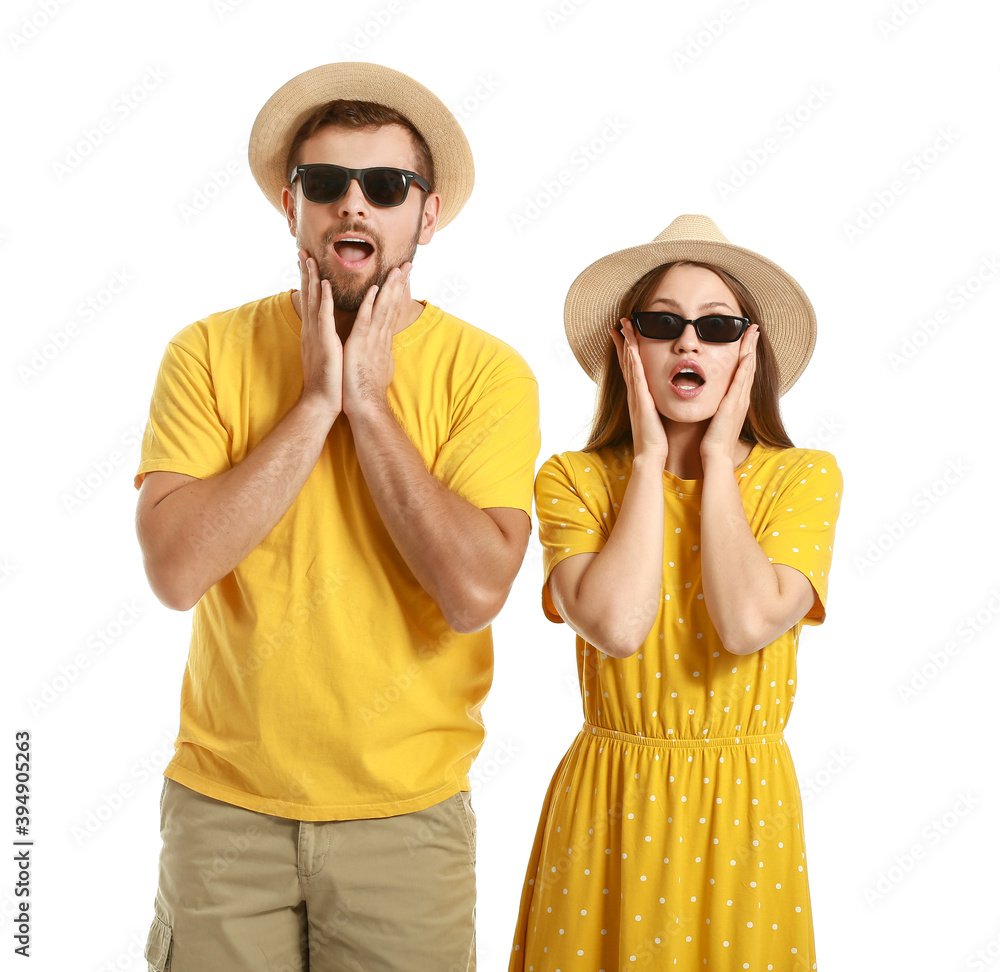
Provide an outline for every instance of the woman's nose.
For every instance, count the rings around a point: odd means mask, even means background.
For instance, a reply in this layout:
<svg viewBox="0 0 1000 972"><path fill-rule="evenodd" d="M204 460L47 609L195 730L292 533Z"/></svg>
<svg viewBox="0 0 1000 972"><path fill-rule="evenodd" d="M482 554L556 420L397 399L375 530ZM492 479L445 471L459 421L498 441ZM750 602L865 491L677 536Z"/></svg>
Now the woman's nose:
<svg viewBox="0 0 1000 972"><path fill-rule="evenodd" d="M688 323L680 335L675 340L675 347L678 351L692 349L700 347L700 340L693 323Z"/></svg>

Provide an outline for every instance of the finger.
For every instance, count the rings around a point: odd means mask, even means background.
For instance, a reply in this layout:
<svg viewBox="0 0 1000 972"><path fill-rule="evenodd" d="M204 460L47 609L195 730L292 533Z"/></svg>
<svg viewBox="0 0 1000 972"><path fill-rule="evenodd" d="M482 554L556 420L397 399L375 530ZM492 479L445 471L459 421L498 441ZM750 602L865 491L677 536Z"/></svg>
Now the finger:
<svg viewBox="0 0 1000 972"><path fill-rule="evenodd" d="M641 379L644 383L644 373L642 365L637 336L631 320L624 318L622 322L622 334L627 350L633 382L638 388Z"/></svg>
<svg viewBox="0 0 1000 972"><path fill-rule="evenodd" d="M747 368L755 365L756 359L755 353L757 332L756 325L751 325L740 340L738 352L737 366L731 382L731 387L735 386L736 382Z"/></svg>
<svg viewBox="0 0 1000 972"><path fill-rule="evenodd" d="M321 288L318 320L321 330L339 341L335 327L332 288L329 280L323 279L321 283Z"/></svg>
<svg viewBox="0 0 1000 972"><path fill-rule="evenodd" d="M402 296L406 288L403 270L397 267L390 270L375 303L372 320L374 326L380 330L391 329L397 319L397 315L402 302Z"/></svg>
<svg viewBox="0 0 1000 972"><path fill-rule="evenodd" d="M374 304L379 293L380 289L378 285L372 285L366 293L357 311L351 333L366 333L370 327L372 318Z"/></svg>
<svg viewBox="0 0 1000 972"><path fill-rule="evenodd" d="M748 386L752 383L756 371L757 357L756 351L759 338L759 331L754 330L752 334L746 353L740 363L742 369L744 370Z"/></svg>
<svg viewBox="0 0 1000 972"><path fill-rule="evenodd" d="M746 360L752 356L744 356L739 362L731 381L729 388L720 405L720 409L731 407L735 409L744 408L744 399L748 403L753 374L753 362Z"/></svg>
<svg viewBox="0 0 1000 972"><path fill-rule="evenodd" d="M619 351L619 359L630 403L634 398L634 372L632 352L632 347L629 341L624 325L618 334L616 343Z"/></svg>
<svg viewBox="0 0 1000 972"><path fill-rule="evenodd" d="M748 337L746 353L742 354L731 384L730 393L726 397L732 398L734 408L742 415L746 414L749 404L756 366L756 348L757 332L748 332ZM741 341L741 353L744 347Z"/></svg>
<svg viewBox="0 0 1000 972"><path fill-rule="evenodd" d="M314 319L317 315L320 304L320 277L318 265L314 259L309 257L307 263L309 275L309 297L310 317Z"/></svg>
<svg viewBox="0 0 1000 972"><path fill-rule="evenodd" d="M412 263L406 262L400 268L402 273L401 286L401 294L400 298L401 306L409 302L411 298L410 287L410 276L412 269Z"/></svg>
<svg viewBox="0 0 1000 972"><path fill-rule="evenodd" d="M623 326L623 332L628 345L630 364L637 393L646 386L643 366L637 338L632 323L628 322L627 326Z"/></svg>
<svg viewBox="0 0 1000 972"><path fill-rule="evenodd" d="M308 273L306 263L305 251L300 248L298 255L300 274L300 282L299 295L301 314L304 330L308 319Z"/></svg>

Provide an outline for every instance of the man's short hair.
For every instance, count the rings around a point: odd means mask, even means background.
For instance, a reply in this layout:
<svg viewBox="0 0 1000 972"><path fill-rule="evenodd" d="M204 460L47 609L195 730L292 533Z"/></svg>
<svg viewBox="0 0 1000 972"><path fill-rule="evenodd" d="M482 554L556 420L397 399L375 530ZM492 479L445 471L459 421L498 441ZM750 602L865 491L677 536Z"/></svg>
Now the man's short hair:
<svg viewBox="0 0 1000 972"><path fill-rule="evenodd" d="M376 129L386 125L399 125L410 133L416 156L416 169L429 183L433 192L435 185L435 178L433 160L429 147L421 134L407 118L392 108L371 102L338 99L321 106L300 126L291 144L285 170L288 174L299 164L302 144L318 130L324 127L334 127L346 129Z"/></svg>

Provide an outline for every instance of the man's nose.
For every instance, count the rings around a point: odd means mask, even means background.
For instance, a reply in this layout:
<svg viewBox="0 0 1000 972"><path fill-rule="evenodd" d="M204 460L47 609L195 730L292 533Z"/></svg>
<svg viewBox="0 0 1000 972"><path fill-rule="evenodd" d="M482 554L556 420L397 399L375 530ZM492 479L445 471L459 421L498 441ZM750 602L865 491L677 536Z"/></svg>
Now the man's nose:
<svg viewBox="0 0 1000 972"><path fill-rule="evenodd" d="M349 184L344 194L338 202L338 208L341 216L358 215L364 215L368 210L368 202L357 179L352 179Z"/></svg>

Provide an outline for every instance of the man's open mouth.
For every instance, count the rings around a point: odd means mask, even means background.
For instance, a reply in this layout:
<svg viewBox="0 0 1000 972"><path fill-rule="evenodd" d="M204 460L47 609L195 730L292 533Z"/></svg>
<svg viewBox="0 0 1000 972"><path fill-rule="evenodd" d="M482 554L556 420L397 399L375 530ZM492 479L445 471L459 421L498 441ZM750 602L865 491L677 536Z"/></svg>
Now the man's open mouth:
<svg viewBox="0 0 1000 972"><path fill-rule="evenodd" d="M363 261L373 254L373 246L366 241L359 238L345 238L334 242L334 249L343 261L351 263Z"/></svg>

